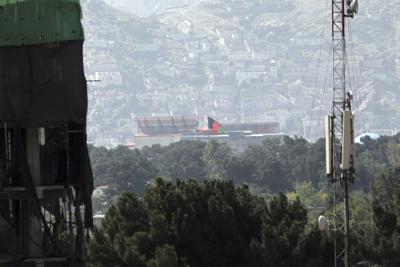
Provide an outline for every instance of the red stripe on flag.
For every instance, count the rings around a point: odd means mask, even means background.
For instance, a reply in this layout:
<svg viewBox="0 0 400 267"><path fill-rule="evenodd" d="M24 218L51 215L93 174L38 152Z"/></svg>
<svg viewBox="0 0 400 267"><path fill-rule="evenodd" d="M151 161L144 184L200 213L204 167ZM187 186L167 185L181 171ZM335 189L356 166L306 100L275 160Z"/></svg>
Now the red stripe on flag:
<svg viewBox="0 0 400 267"><path fill-rule="evenodd" d="M212 133L215 134L219 134L219 132L220 134L221 124L215 121L214 120L212 127Z"/></svg>

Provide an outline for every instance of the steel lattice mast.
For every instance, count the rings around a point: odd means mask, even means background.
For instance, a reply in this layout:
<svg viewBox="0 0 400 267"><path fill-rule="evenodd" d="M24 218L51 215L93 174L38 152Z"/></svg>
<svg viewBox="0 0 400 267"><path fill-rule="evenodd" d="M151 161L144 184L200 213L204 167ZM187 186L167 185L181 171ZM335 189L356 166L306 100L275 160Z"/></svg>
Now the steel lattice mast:
<svg viewBox="0 0 400 267"><path fill-rule="evenodd" d="M326 170L329 177L329 181L332 186L333 218L334 228L335 266L349 266L349 186L354 182L353 149L353 118L351 102L352 97L346 86L346 68L347 64L346 51L346 19L353 16L357 13L358 5L356 0L332 0L332 31L333 63L333 90L332 113L326 120Z"/></svg>

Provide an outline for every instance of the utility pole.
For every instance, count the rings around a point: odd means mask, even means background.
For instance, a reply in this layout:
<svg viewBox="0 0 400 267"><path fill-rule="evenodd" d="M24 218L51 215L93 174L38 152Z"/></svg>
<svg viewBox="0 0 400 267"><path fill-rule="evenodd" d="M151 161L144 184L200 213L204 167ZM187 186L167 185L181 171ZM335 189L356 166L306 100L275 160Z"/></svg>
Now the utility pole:
<svg viewBox="0 0 400 267"><path fill-rule="evenodd" d="M333 91L332 114L327 116L325 125L326 139L326 174L328 175L332 190L334 244L335 250L334 254L335 260L335 267L344 266L349 267L349 252L350 248L349 237L349 219L350 215L349 210L349 187L354 181L353 146L354 146L352 102L352 96L346 85L346 68L347 64L346 43L346 18L353 18L358 11L358 0L332 0L332 31L333 63Z"/></svg>

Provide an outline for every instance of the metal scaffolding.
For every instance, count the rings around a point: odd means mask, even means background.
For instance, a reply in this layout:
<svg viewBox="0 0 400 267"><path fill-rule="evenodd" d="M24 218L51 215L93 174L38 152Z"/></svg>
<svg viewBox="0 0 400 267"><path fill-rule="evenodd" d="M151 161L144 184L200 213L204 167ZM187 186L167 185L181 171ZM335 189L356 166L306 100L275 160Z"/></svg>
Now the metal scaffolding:
<svg viewBox="0 0 400 267"><path fill-rule="evenodd" d="M84 266L84 247L85 225L81 209L83 205L80 201L79 185L72 179L77 167L76 154L82 152L82 143L85 139L86 134L85 130L73 131L68 128L8 128L5 123L0 132L1 139L0 146L0 157L1 167L6 171L7 175L3 175L0 184L0 233L2 240L0 247L0 266Z"/></svg>

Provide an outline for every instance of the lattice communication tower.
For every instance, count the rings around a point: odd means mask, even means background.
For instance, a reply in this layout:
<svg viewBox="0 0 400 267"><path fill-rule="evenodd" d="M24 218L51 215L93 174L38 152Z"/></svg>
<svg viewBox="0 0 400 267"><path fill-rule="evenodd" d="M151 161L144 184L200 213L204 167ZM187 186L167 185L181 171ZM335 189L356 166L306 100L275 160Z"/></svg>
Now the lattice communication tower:
<svg viewBox="0 0 400 267"><path fill-rule="evenodd" d="M347 55L346 52L346 20L353 17L358 11L358 0L332 0L332 31L333 63L333 90L332 113L326 117L325 123L326 141L326 174L328 175L332 190L333 218L333 229L335 238L334 242L335 246L335 266L349 266L349 250L350 246L349 241L349 186L353 183L355 178L353 152L354 143L352 101L352 93L347 89L346 78Z"/></svg>

